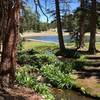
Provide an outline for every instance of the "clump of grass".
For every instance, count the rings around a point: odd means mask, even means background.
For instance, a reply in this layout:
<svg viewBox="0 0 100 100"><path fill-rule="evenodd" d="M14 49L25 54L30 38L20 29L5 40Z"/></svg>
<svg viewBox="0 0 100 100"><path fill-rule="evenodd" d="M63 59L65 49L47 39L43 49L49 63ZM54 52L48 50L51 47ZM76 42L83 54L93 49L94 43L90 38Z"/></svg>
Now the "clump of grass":
<svg viewBox="0 0 100 100"><path fill-rule="evenodd" d="M49 87L44 84L38 82L34 76L33 77L32 73L30 73L33 68L34 67L28 66L22 66L24 67L19 67L21 68L17 69L16 74L16 79L19 84L24 86L27 87L34 89L34 90L40 94L47 100L54 100L54 97L49 89Z"/></svg>
<svg viewBox="0 0 100 100"><path fill-rule="evenodd" d="M60 67L55 67L55 66L51 64L52 65L44 65L41 69L41 71L44 77L46 77L46 78L48 81L49 82L54 86L60 88L65 88L63 87L70 88L73 84L73 78L71 78L70 74L65 74L64 72L60 72L62 71L58 68Z"/></svg>

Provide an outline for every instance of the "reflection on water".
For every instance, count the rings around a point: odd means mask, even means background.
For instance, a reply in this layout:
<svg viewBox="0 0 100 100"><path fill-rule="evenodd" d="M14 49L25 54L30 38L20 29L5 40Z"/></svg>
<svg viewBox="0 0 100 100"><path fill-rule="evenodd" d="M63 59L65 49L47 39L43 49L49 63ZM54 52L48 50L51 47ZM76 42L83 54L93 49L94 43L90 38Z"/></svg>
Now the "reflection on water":
<svg viewBox="0 0 100 100"><path fill-rule="evenodd" d="M56 100L97 100L95 99L91 99L93 98L86 97L82 95L78 92L77 92L70 90L62 90L53 88L52 91L55 96Z"/></svg>
<svg viewBox="0 0 100 100"><path fill-rule="evenodd" d="M36 36L32 37L26 37L29 39L33 39L45 41L54 42L58 42L58 36ZM68 43L69 42L71 41L70 36L71 35L68 35L64 36L64 41ZM85 42L89 42L89 36L85 36ZM100 36L97 36L96 38L96 42L100 42Z"/></svg>

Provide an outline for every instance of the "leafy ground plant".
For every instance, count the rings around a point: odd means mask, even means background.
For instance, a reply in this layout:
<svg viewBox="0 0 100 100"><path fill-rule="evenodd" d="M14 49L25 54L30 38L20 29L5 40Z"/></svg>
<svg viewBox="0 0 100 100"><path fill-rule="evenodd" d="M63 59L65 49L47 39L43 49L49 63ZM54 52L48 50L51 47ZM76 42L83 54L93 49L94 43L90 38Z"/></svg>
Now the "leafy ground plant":
<svg viewBox="0 0 100 100"><path fill-rule="evenodd" d="M71 74L73 69L72 64L71 62L63 62L57 59L57 58L53 53L49 52L40 52L42 53L34 51L34 49L31 49L26 51L21 51L18 56L18 60L19 64L20 64L24 67L21 67L17 70L16 75L16 79L19 83L20 84L33 89L46 97L44 98L47 98L47 100L53 100L53 98L54 98L49 90L49 88L44 84L38 82L36 78L37 77L34 77L33 73L34 68L37 68L40 74L41 72L43 76L47 79L49 85L50 83L53 86L60 88L71 88L74 82L73 81L73 77L72 79ZM27 65L27 66L25 65L26 63Z"/></svg>
<svg viewBox="0 0 100 100"><path fill-rule="evenodd" d="M34 76L30 73L31 71L32 69L33 71L33 67L29 66L23 66L25 67L21 67L17 69L16 74L16 79L19 84L24 86L27 87L34 89L34 90L40 94L47 100L54 100L54 97L49 89L50 88L45 85L46 84L38 83L38 82Z"/></svg>
<svg viewBox="0 0 100 100"><path fill-rule="evenodd" d="M64 72L60 72L62 71L58 68L60 67L56 67L53 65L44 65L41 69L41 71L43 75L44 76L45 76L48 81L49 82L54 86L60 88L64 88L64 87L68 88L72 87L73 83L73 79L72 79L70 74L65 74Z"/></svg>
<svg viewBox="0 0 100 100"><path fill-rule="evenodd" d="M54 63L57 59L55 55L48 52L44 52L46 53L42 52L42 53L37 52L33 49L30 49L26 51L22 51L18 53L18 64L23 65L27 64L33 66L34 66L40 69L44 64L49 64Z"/></svg>

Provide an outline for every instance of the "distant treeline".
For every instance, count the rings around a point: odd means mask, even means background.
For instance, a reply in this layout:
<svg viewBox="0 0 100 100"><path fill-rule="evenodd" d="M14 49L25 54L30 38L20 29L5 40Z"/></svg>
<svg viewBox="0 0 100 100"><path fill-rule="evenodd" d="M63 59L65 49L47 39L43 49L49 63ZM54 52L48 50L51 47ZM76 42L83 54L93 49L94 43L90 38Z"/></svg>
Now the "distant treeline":
<svg viewBox="0 0 100 100"><path fill-rule="evenodd" d="M27 8L24 9L22 15L21 13L20 22L20 32L22 33L26 31L34 31L32 32L46 31L48 28L48 24L45 22L41 22L40 20L40 16L33 12L32 11L31 9L27 7Z"/></svg>

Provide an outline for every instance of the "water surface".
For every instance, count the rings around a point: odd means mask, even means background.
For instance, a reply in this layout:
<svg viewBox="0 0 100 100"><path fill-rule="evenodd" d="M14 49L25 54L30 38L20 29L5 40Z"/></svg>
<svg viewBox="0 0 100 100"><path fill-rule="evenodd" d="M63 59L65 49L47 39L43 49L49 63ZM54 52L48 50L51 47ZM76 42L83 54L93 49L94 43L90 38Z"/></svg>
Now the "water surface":
<svg viewBox="0 0 100 100"><path fill-rule="evenodd" d="M52 91L56 99L57 100L97 100L95 99L94 99L81 95L81 93L70 90L62 90L54 88L53 87Z"/></svg>
<svg viewBox="0 0 100 100"><path fill-rule="evenodd" d="M57 44L58 40L58 36L53 35L51 36L37 36L27 37L27 39L34 39L44 41L52 42L56 42ZM65 35L64 38L65 44L67 41L67 43L72 41L71 38L71 36L69 35ZM89 42L89 36L85 36L85 40L84 38L85 42ZM96 42L100 42L100 36L96 36Z"/></svg>

